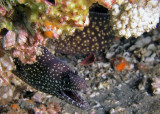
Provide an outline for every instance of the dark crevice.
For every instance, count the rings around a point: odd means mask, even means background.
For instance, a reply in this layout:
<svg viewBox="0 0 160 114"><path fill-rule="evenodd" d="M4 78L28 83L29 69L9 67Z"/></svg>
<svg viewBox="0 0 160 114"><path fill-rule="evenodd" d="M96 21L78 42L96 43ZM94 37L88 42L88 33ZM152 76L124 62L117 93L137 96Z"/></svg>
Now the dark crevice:
<svg viewBox="0 0 160 114"><path fill-rule="evenodd" d="M49 0L47 1L55 5L55 0Z"/></svg>
<svg viewBox="0 0 160 114"><path fill-rule="evenodd" d="M102 13L107 13L108 11L108 9L102 6L97 3L95 3L90 7L89 11L91 12Z"/></svg>

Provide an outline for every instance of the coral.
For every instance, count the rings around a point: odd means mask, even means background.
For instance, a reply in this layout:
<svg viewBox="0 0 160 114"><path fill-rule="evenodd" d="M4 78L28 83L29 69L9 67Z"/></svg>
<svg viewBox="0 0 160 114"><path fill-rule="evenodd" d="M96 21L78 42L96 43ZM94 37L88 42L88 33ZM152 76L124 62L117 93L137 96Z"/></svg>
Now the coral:
<svg viewBox="0 0 160 114"><path fill-rule="evenodd" d="M76 28L80 27L81 28L89 24L88 21L88 12L89 8L93 2L92 0L86 1L85 0L81 1L77 1L76 3L76 5L74 0L69 0L61 1L63 0L58 0L54 3L50 2L46 0L27 0L19 1L13 0L13 2L15 3L9 2L9 0L8 0L5 2L0 4L6 4L4 5L0 5L5 9L7 9L7 11L12 9L13 11L12 15L8 17L16 17L19 12L22 16L21 18L26 17L26 18L28 22L26 22L27 26L30 22L30 24L38 24L41 26L37 29L41 29L41 31L48 31L48 26L46 30L46 22L47 22L51 23L54 27L53 33L54 31L54 33L52 37L58 38L60 34L64 31L69 33L72 34ZM14 6L17 6L17 8L10 7L8 6L12 6L14 4ZM10 22L6 20L7 19L9 18L5 17L6 22ZM17 18L9 20L11 21L11 22ZM23 5L25 5L25 7L20 7Z"/></svg>
<svg viewBox="0 0 160 114"><path fill-rule="evenodd" d="M14 56L12 57L18 57L23 63L27 63L30 64L36 61L36 55L40 54L39 53L39 50L38 45L44 45L45 40L43 36L41 34L37 33L35 37L31 36L29 36L29 35L24 28L20 28L19 27L17 35L16 33L12 31L8 31L6 35L4 37L4 41L3 46L5 49L6 50L11 50L12 48L12 52L14 52L10 54Z"/></svg>
<svg viewBox="0 0 160 114"><path fill-rule="evenodd" d="M111 10L110 11L111 17L111 21L110 23L112 24L113 28L116 32L115 32L118 37L123 37L128 38L132 36L137 37L144 33L144 32L148 32L153 29L156 28L157 23L159 22L160 12L160 2L157 0L147 0L149 1L143 0L138 0L133 3L135 4L130 3L126 1L125 3L124 3L120 6L116 4L113 5Z"/></svg>

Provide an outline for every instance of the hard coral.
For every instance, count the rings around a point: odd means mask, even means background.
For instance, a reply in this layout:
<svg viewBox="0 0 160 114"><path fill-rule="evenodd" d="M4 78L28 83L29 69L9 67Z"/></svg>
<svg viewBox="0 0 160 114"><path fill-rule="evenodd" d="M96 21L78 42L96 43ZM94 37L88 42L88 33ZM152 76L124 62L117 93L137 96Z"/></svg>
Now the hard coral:
<svg viewBox="0 0 160 114"><path fill-rule="evenodd" d="M144 33L144 32L148 32L153 29L156 28L157 23L159 22L160 12L160 2L157 0L138 0L134 1L134 4L130 3L126 1L125 3L124 3L120 6L116 4L114 4L110 12L112 16L111 17L111 23L113 27L113 30L115 30L117 36L122 37L128 38L132 36L137 37Z"/></svg>

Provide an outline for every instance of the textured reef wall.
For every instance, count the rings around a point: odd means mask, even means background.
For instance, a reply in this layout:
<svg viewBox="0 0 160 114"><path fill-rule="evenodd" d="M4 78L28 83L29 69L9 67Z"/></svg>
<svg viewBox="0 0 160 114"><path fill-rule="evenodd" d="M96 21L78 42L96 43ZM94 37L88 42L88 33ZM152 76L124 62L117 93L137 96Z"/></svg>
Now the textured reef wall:
<svg viewBox="0 0 160 114"><path fill-rule="evenodd" d="M13 76L12 71L16 69L16 66L14 65L13 58L17 58L24 64L32 64L36 62L36 57L42 55L40 46L44 46L48 45L48 39L52 39L56 43L52 43L52 46L55 46L55 49L60 49L59 52L67 53L64 44L69 43L74 44L74 46L70 46L74 49L74 54L78 53L78 54L100 51L99 47L104 47L109 44L108 39L104 39L100 36L105 36L109 37L109 39L113 38L122 37L129 38L134 37L136 38L141 35L145 32L148 32L155 28L156 28L160 15L160 0L54 0L0 0L0 38L1 42L0 47L0 87L9 87L14 88L11 90L9 89L5 91L8 96L4 98L0 96L0 100L2 104L6 104L12 100L15 88L10 85L11 81L13 81ZM108 28L107 31L99 32L101 34L96 33L99 29L99 26L95 24L94 29L98 29L95 33L97 35L91 35L90 39L84 40L83 39L86 33L87 33L89 37L90 31L86 31L91 28L91 20L89 10L93 3L98 3L109 10L105 13L110 16L104 21ZM159 93L159 79L153 79L154 83L152 85L155 90L155 94ZM88 41L93 41L94 38L94 45L98 45L97 48L90 48L92 43L85 43ZM84 51L81 53L81 46L86 45L83 49L89 51ZM79 43L80 48L78 51L77 43L81 40L84 42ZM14 80L18 87L20 84ZM103 23L100 22L103 29ZM81 34L82 37L76 37ZM12 95L8 95L10 90L11 94ZM84 29L84 35L82 30ZM106 33L108 35L102 35ZM10 100L6 99L10 97ZM94 14L92 17L94 18Z"/></svg>

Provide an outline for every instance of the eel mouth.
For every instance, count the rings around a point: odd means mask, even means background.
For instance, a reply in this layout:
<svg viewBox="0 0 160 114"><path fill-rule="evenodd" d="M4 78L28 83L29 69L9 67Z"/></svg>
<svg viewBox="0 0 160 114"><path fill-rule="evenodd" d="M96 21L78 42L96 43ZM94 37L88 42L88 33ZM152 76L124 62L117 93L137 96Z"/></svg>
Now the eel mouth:
<svg viewBox="0 0 160 114"><path fill-rule="evenodd" d="M77 106L77 107L81 108L85 110L88 110L90 107L87 101L86 101L79 95L77 91L60 91L60 93L64 98L65 102L66 100L67 102Z"/></svg>

